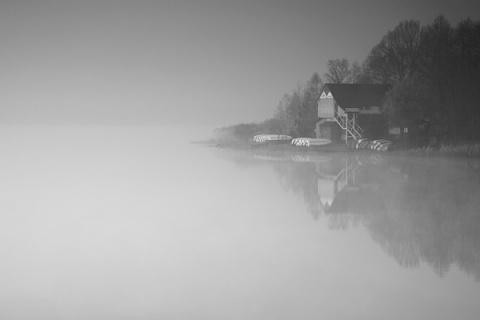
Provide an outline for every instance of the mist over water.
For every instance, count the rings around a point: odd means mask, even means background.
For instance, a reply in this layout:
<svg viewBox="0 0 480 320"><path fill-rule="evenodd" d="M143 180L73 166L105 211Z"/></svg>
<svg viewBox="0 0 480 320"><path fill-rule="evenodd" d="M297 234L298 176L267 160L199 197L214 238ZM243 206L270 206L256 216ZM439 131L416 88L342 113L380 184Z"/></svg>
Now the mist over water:
<svg viewBox="0 0 480 320"><path fill-rule="evenodd" d="M0 128L0 318L5 319L397 319L473 319L480 314L480 222L479 207L480 165L468 160L397 159L374 153L354 154L272 153L259 150L229 150L188 143L208 136L208 130L182 127L13 126Z"/></svg>

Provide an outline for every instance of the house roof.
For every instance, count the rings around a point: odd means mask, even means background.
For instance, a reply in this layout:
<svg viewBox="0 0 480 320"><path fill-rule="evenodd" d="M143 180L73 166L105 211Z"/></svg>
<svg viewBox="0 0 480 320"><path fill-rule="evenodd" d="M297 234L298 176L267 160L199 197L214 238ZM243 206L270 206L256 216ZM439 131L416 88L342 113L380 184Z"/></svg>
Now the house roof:
<svg viewBox="0 0 480 320"><path fill-rule="evenodd" d="M343 108L367 107L370 106L382 106L385 98L385 95L389 88L387 85L373 84L336 84L328 83L324 85L322 92L326 91L326 93L330 92L338 105Z"/></svg>

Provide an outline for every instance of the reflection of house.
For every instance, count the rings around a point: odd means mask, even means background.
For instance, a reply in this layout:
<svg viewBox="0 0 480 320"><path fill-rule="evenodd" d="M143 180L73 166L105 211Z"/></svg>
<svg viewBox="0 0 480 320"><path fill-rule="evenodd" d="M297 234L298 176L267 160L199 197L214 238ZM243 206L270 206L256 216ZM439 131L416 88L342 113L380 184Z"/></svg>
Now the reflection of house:
<svg viewBox="0 0 480 320"><path fill-rule="evenodd" d="M329 139L335 142L346 141L353 138L357 139L361 137L378 139L384 137L388 132L385 120L383 114L383 105L388 86L384 85L370 84L325 84L318 101L318 117L316 125L316 137Z"/></svg>
<svg viewBox="0 0 480 320"><path fill-rule="evenodd" d="M370 155L357 155L353 157L333 158L328 162L322 162L316 163L317 191L319 201L321 202L323 213L328 214L372 213L380 210L382 199L378 197L379 191L386 173L380 168L386 168L380 164L384 161L382 157L377 154Z"/></svg>
<svg viewBox="0 0 480 320"><path fill-rule="evenodd" d="M356 179L359 169L361 168L358 163L359 162L351 161L347 158L342 161L338 161L332 162L326 166L323 164L319 164L316 169L317 173L317 189L318 195L325 213L329 213L335 205L336 200L339 195L350 190L358 190L358 185Z"/></svg>

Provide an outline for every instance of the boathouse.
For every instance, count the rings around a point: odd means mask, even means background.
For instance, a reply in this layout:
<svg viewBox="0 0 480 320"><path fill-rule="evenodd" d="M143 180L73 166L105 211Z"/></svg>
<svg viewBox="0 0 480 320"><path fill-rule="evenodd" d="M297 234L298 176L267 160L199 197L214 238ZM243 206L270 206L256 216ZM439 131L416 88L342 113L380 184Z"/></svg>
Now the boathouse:
<svg viewBox="0 0 480 320"><path fill-rule="evenodd" d="M323 86L322 91L317 103L318 115L315 130L317 138L324 138L329 139L335 142L344 142L348 143L349 140L363 138L376 139L385 138L388 134L388 128L383 111L383 107L388 86L376 84L334 84L328 83Z"/></svg>

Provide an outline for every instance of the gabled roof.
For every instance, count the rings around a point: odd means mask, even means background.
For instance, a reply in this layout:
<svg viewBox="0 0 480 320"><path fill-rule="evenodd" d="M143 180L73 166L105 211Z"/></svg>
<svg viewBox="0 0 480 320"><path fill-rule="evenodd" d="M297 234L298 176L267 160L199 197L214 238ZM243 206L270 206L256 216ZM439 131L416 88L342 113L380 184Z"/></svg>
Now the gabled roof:
<svg viewBox="0 0 480 320"><path fill-rule="evenodd" d="M387 85L375 84L336 84L328 83L323 86L322 92L326 91L326 93L331 92L333 97L339 106L343 108L365 107L372 106L382 106L385 98L385 95L389 88Z"/></svg>

